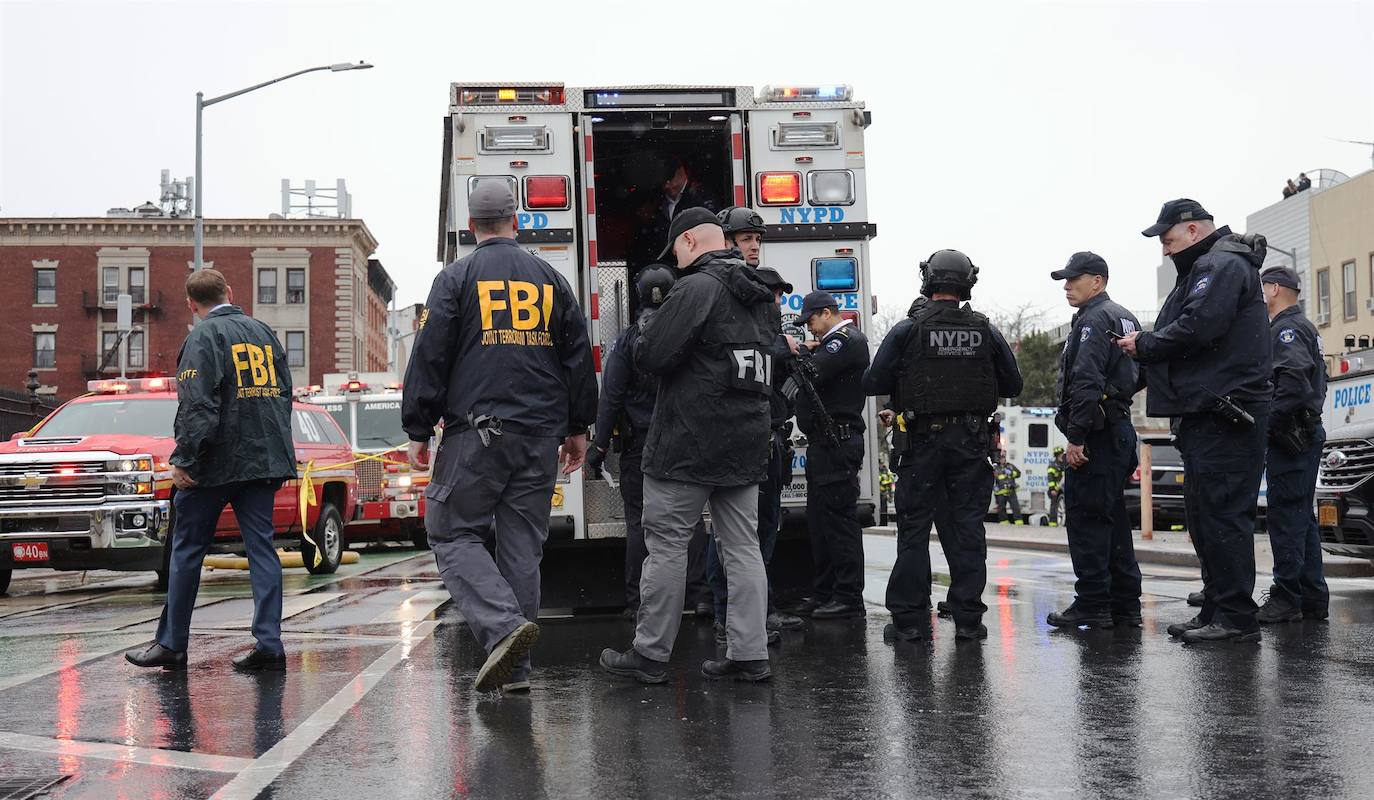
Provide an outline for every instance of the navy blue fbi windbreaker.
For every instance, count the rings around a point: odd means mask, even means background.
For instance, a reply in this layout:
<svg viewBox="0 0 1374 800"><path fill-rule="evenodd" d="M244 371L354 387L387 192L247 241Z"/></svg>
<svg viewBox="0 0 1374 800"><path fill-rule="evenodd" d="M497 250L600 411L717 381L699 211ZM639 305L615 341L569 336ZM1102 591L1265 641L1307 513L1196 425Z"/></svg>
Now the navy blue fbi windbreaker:
<svg viewBox="0 0 1374 800"><path fill-rule="evenodd" d="M1323 409L1327 385L1326 363L1322 351L1322 342L1315 325L1302 314L1300 306L1294 305L1275 316L1270 323L1273 351L1274 375L1274 394L1272 414L1275 418L1290 417L1304 411L1320 416Z"/></svg>
<svg viewBox="0 0 1374 800"><path fill-rule="evenodd" d="M1215 395L1228 396L1252 413L1268 414L1272 397L1272 362L1268 318L1257 272L1264 256L1224 227L1173 258L1178 272L1177 282L1160 311L1153 332L1142 333L1137 342L1137 356L1148 392L1145 404L1150 417L1173 417L1210 411L1216 401Z"/></svg>
<svg viewBox="0 0 1374 800"><path fill-rule="evenodd" d="M1138 319L1103 292L1082 305L1074 315L1071 332L1061 353L1059 407L1056 424L1072 444L1084 445L1088 434L1102 421L1099 406L1105 400L1123 410L1129 409L1137 382L1137 364L1115 344L1108 331L1124 336L1141 329Z"/></svg>
<svg viewBox="0 0 1374 800"><path fill-rule="evenodd" d="M643 455L642 472L655 478L719 487L737 487L764 482L771 452L770 407L776 308L774 294L740 258L736 250L720 250L701 255L678 279L661 308L645 323L633 352L637 366L660 377L656 405Z"/></svg>
<svg viewBox="0 0 1374 800"><path fill-rule="evenodd" d="M584 316L567 281L546 262L520 248L512 238L500 237L482 241L472 253L445 267L434 280L404 382L402 410L404 429L412 441L427 441L441 418L448 433L466 429L468 414L500 418L504 430L519 434L561 437L585 432L596 417L597 386Z"/></svg>
<svg viewBox="0 0 1374 800"><path fill-rule="evenodd" d="M241 481L295 478L296 466L291 426L292 386L286 353L270 327L244 314L238 306L220 306L191 329L178 356L178 406L174 426L176 446L169 462L187 471L200 487L217 486Z"/></svg>

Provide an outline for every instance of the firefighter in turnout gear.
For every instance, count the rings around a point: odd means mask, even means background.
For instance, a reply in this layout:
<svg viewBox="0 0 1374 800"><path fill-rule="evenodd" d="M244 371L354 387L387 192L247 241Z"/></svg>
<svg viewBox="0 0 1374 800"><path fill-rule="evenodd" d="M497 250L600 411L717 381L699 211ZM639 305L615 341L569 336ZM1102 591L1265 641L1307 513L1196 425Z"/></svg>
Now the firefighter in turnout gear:
<svg viewBox="0 0 1374 800"><path fill-rule="evenodd" d="M474 251L443 268L433 282L404 382L402 413L413 468L429 468L429 439L441 418L445 427L428 486L425 525L441 577L471 632L489 655L475 678L476 690L529 691L530 650L540 633L535 621L540 607L540 567L558 466L568 475L583 466L587 431L596 416L597 388L584 314L570 285L552 266L516 245L515 198L503 181L479 183L469 196L469 227L478 241ZM494 534L496 559L484 544Z"/></svg>
<svg viewBox="0 0 1374 800"><path fill-rule="evenodd" d="M864 616L863 589L864 552L857 506L860 488L858 474L865 455L863 413L866 403L861 379L871 360L866 337L839 314L837 299L825 291L813 291L804 298L799 317L815 338L804 345L791 344L801 359L793 366L798 373L784 384L784 392L796 402L798 425L808 441L806 468L807 489L806 520L811 540L814 574L813 595L800 611L816 620ZM803 387L809 381L815 394Z"/></svg>
<svg viewBox="0 0 1374 800"><path fill-rule="evenodd" d="M144 652L125 654L135 666L185 670L190 627L204 559L214 540L216 525L226 505L232 506L247 553L254 606L252 632L257 646L232 662L239 671L285 670L286 660L280 636L282 609L281 565L273 544L273 500L284 482L297 476L291 425L292 384L286 354L270 327L248 316L233 302L233 293L220 272L203 268L186 279L187 305L201 320L188 334L178 358L178 406L174 426L176 449L169 458L174 486L175 528L171 535L167 597L153 645Z"/></svg>
<svg viewBox="0 0 1374 800"><path fill-rule="evenodd" d="M983 639L988 634L980 619L987 608L980 599L986 583L986 542L984 519L992 493L993 471L988 456L996 435L989 422L1000 397L1016 397L1024 384L1009 345L988 320L965 304L977 279L977 269L963 252L942 249L921 264L922 292L905 318L887 334L862 382L867 395L892 395L896 422L906 435L907 446L897 453L898 553L887 588L886 603L894 618L884 631L885 641L929 638L931 575L929 540L932 523L939 518L938 534L951 571L948 607L955 621L957 640Z"/></svg>
<svg viewBox="0 0 1374 800"><path fill-rule="evenodd" d="M1022 474L1018 467L1008 462L1004 454L999 457L999 462L995 474L995 494L997 505L999 521L1004 523L1009 522L1019 525L1023 524L1018 494L1018 480Z"/></svg>
<svg viewBox="0 0 1374 800"><path fill-rule="evenodd" d="M1063 269L1050 273L1054 280L1063 280L1067 303L1077 309L1061 358L1058 412L1055 423L1069 441L1065 457L1070 468L1064 479L1068 549L1076 577L1076 597L1067 610L1049 613L1047 623L1061 628L1141 626L1141 573L1133 550L1132 525L1125 506L1125 489L1137 465L1136 436L1129 411L1137 380L1137 365L1114 345L1113 338L1140 330L1138 318L1107 295L1108 264L1091 251L1074 254Z"/></svg>
<svg viewBox="0 0 1374 800"><path fill-rule="evenodd" d="M1048 516L1049 526L1058 526L1060 504L1063 497L1063 481L1067 465L1064 448L1057 445L1053 450L1053 459L1047 468L1047 495L1050 500Z"/></svg>

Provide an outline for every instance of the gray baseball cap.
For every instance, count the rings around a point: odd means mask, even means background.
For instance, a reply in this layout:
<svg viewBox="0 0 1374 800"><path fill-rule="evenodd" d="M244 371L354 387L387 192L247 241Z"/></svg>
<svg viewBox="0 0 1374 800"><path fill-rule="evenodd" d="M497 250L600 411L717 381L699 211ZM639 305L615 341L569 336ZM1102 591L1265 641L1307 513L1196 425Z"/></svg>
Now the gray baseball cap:
<svg viewBox="0 0 1374 800"><path fill-rule="evenodd" d="M1261 283L1272 283L1296 291L1300 291L1299 277L1295 270L1287 266L1277 266L1266 269L1260 274Z"/></svg>
<svg viewBox="0 0 1374 800"><path fill-rule="evenodd" d="M513 216L516 208L516 201L506 181L499 179L493 180L481 180L468 196L469 217L476 220L503 219Z"/></svg>

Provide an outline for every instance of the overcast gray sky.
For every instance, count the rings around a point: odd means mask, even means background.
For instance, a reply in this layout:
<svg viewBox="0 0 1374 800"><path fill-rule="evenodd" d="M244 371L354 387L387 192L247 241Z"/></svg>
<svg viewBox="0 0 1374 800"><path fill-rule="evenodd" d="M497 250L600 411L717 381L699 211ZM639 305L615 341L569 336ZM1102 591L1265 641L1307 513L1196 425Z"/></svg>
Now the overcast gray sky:
<svg viewBox="0 0 1374 800"><path fill-rule="evenodd" d="M570 85L664 83L754 85L815 82L849 82L875 116L866 143L876 287L882 303L905 306L916 293L918 261L939 247L963 248L983 270L975 301L986 307L1010 307L1029 301L1051 310L1051 323L1068 320L1061 293L1046 275L1076 250L1092 249L1109 259L1114 297L1134 309L1153 309L1157 243L1140 236L1166 198L1189 195L1239 230L1247 213L1278 200L1285 179L1324 166L1352 174L1370 168L1370 149L1331 141L1328 137L1374 140L1374 0L1263 2L904 3L863 1L706 3L683 19L669 20L667 3L471 2L89 2L0 0L0 216L90 215L156 198L160 168L182 177L193 172L194 93L221 94L304 66L363 58L377 66L368 72L314 74L208 109L205 117L206 216L263 216L278 209L280 178L347 179L355 208L381 242L378 254L397 282L401 301L422 301L438 264L434 261L442 118L452 80L554 80Z"/></svg>

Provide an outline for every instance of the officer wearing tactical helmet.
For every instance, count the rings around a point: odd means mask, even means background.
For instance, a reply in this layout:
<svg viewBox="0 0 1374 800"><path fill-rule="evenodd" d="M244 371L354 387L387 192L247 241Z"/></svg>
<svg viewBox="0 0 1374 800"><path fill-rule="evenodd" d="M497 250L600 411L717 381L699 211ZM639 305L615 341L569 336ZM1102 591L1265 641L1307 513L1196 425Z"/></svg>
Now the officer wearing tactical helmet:
<svg viewBox="0 0 1374 800"><path fill-rule="evenodd" d="M967 256L956 250L940 250L921 264L922 296L913 303L908 318L894 326L881 345L863 381L867 395L892 395L899 428L905 428L907 448L897 456L898 555L888 583L886 603L894 619L883 631L886 642L929 638L931 575L929 537L933 520L940 514L939 536L952 576L947 602L960 640L984 639L988 634L980 619L987 608L980 599L986 583L986 541L983 520L991 498L993 475L989 454L994 435L989 422L1000 397L1016 397L1024 384L1010 346L985 317L959 302L969 300L979 272Z"/></svg>
<svg viewBox="0 0 1374 800"><path fill-rule="evenodd" d="M746 265L755 268L759 267L761 256L761 246L765 232L763 218L756 212L746 207L732 206L718 213L717 217L725 234L727 243L733 245L741 254Z"/></svg>
<svg viewBox="0 0 1374 800"><path fill-rule="evenodd" d="M591 467L602 468L613 432L618 430L621 443L619 487L624 506L627 538L625 568L627 606L623 616L633 620L638 612L643 562L648 555L642 527L643 491L642 453L653 414L658 386L658 377L636 367L633 361L633 349L643 327L665 300L675 280L672 269L659 263L640 270L636 284L640 307L638 319L626 328L616 340L606 358L594 437L587 461ZM694 535L694 540L705 538L704 525L699 524L700 531Z"/></svg>

